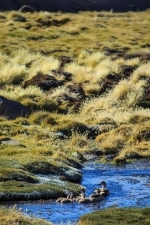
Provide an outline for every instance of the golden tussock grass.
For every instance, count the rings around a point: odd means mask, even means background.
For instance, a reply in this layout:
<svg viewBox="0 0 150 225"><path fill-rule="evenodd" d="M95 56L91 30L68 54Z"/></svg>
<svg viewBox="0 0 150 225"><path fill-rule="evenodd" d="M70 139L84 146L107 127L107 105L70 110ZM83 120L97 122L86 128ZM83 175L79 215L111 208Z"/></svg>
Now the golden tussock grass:
<svg viewBox="0 0 150 225"><path fill-rule="evenodd" d="M131 81L136 82L137 82L141 79L146 79L144 80L150 79L150 63L145 63L147 64L144 64L138 67L134 72L131 78Z"/></svg>
<svg viewBox="0 0 150 225"><path fill-rule="evenodd" d="M0 210L0 222L2 225L15 224L38 225L52 225L52 223L45 221L41 219L39 219L32 217L25 216L21 210L22 209L17 209L15 205L14 207L11 207L8 209L4 207L1 207Z"/></svg>
<svg viewBox="0 0 150 225"><path fill-rule="evenodd" d="M6 90L2 89L0 92L0 96L1 95L7 98L14 100L21 101L22 99L29 98L33 99L37 97L41 97L43 96L44 98L44 94L43 91L39 88L35 86L30 86L25 89L21 88L21 86L15 86L11 85L9 86L7 85L5 89Z"/></svg>

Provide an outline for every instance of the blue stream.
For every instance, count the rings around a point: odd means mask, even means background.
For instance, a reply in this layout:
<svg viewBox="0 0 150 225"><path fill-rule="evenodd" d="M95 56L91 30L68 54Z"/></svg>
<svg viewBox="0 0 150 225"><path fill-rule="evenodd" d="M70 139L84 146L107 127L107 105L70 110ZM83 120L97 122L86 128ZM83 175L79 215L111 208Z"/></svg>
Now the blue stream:
<svg viewBox="0 0 150 225"><path fill-rule="evenodd" d="M86 163L82 170L83 174L82 185L86 187L86 193L88 197L102 180L107 181L107 186L110 191L110 195L102 201L98 203L83 204L75 203L63 204L52 201L36 202L32 203L32 202L21 203L17 204L17 208L22 208L25 213L53 222L55 224L67 225L71 225L76 224L80 216L93 211L110 207L150 207L150 161L140 162L140 161L132 164L128 164L123 166L117 166L110 164L103 164L91 162Z"/></svg>

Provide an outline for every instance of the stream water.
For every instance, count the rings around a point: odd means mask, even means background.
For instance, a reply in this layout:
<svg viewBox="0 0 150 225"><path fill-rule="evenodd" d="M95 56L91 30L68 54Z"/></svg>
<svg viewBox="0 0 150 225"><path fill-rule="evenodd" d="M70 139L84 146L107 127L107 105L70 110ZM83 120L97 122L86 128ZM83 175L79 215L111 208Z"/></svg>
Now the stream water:
<svg viewBox="0 0 150 225"><path fill-rule="evenodd" d="M107 186L110 191L110 195L103 200L97 203L83 204L75 203L71 203L67 204L57 203L53 201L35 202L34 203L30 202L16 204L18 208L21 208L26 213L52 222L56 225L70 225L77 224L78 219L83 215L90 212L97 210L102 209L109 207L150 207L150 161L139 161L134 163L121 166L117 166L110 164L103 164L91 162L86 163L82 170L83 174L82 185L86 187L86 193L88 197L102 180L107 181Z"/></svg>

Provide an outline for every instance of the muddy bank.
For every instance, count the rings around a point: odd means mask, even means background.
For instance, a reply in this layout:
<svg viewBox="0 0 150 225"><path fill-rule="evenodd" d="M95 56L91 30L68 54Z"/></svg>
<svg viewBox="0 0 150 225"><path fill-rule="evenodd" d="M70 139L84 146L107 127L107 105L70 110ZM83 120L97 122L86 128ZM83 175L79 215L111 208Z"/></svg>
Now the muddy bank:
<svg viewBox="0 0 150 225"><path fill-rule="evenodd" d="M123 1L117 0L94 0L96 1L90 0L83 1L81 0L43 0L21 0L23 1L17 0L8 0L6 1L0 0L0 9L1 11L8 10L18 10L24 5L30 5L33 7L38 11L42 10L47 11L56 11L69 12L88 11L92 11L97 10L95 11L107 10L105 11L113 10L117 12L125 12L131 10L137 11L138 10L144 10L148 8L150 8L150 2L146 0L121 0Z"/></svg>

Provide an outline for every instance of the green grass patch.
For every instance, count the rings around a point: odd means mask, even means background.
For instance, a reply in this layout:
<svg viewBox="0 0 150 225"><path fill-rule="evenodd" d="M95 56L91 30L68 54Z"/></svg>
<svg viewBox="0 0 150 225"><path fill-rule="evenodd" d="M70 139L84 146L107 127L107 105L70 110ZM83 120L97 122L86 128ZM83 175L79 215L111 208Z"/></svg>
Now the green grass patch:
<svg viewBox="0 0 150 225"><path fill-rule="evenodd" d="M119 224L124 225L138 225L143 224L148 225L150 222L150 208L140 209L136 208L118 209L114 208L110 208L110 209L103 210L94 212L83 216L80 219L78 224L81 225L103 225L101 224L110 225L108 224L115 225Z"/></svg>

